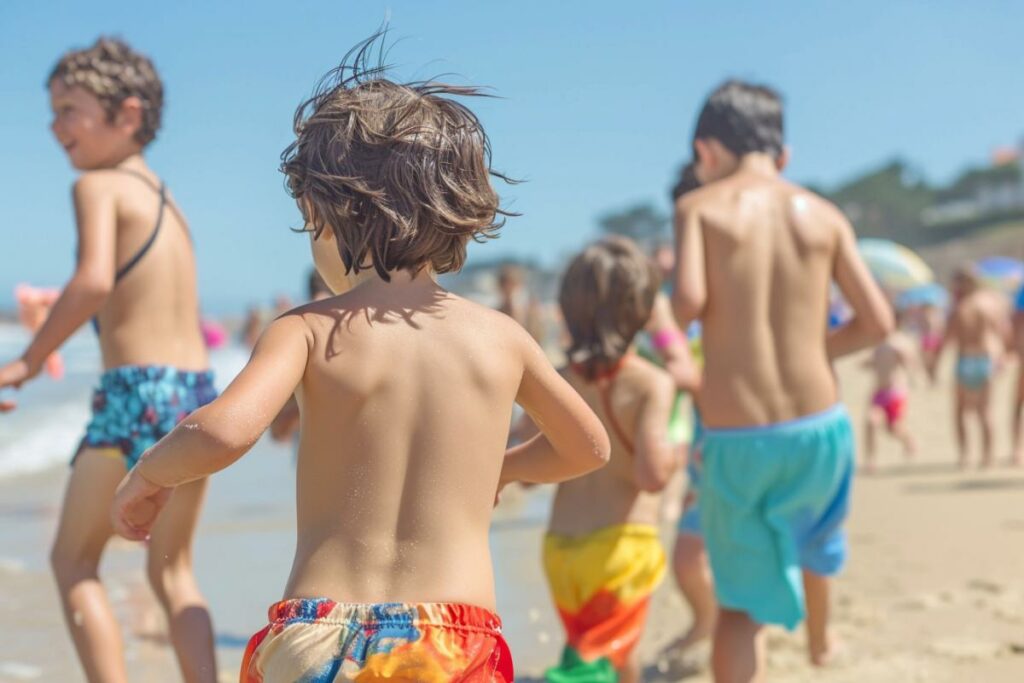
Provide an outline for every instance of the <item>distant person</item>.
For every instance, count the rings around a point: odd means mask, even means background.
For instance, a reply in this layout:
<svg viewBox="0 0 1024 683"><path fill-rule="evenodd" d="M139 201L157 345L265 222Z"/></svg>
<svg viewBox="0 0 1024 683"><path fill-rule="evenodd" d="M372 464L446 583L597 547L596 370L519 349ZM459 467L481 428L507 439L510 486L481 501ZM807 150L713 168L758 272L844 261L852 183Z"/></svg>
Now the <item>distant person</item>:
<svg viewBox="0 0 1024 683"><path fill-rule="evenodd" d="M977 417L982 437L982 466L991 466L993 458L993 428L990 403L992 383L997 366L1005 352L1005 342L1009 335L1005 306L998 298L999 294L983 289L973 265L963 265L955 271L952 283L953 306L939 353L948 345L954 345L957 349L955 399L956 430L960 467L966 467L968 459L968 449L966 428L967 416L971 412Z"/></svg>
<svg viewBox="0 0 1024 683"><path fill-rule="evenodd" d="M263 311L257 306L251 306L247 309L241 332L241 341L248 349L252 349L258 340L265 326L264 315Z"/></svg>
<svg viewBox="0 0 1024 683"><path fill-rule="evenodd" d="M200 327L195 258L186 221L161 179L149 168L142 153L160 131L164 87L150 59L118 39L100 38L92 46L63 54L47 78L53 117L51 130L79 174L73 189L78 235L76 267L73 274L21 358L0 368L0 387L20 385L37 375L45 360L91 318L98 334L104 372L92 400L92 416L75 457L50 557L67 624L87 679L107 683L127 681L122 634L98 574L101 557L113 533L108 510L119 482L148 448L196 409L212 401L216 394ZM197 477L160 501L167 507L159 523L151 526L147 552L147 574L167 618L170 639L185 681L216 681L212 620L192 571L192 541L206 487L206 478Z"/></svg>
<svg viewBox="0 0 1024 683"><path fill-rule="evenodd" d="M498 274L499 304L498 310L517 321L539 343L543 345L546 341L542 308L534 295L529 292L526 286L526 275L523 267L513 264L507 264L500 267Z"/></svg>
<svg viewBox="0 0 1024 683"><path fill-rule="evenodd" d="M717 682L752 681L763 678L762 625L777 624L794 629L807 613L810 659L816 666L826 663L833 648L828 628L829 578L842 567L846 552L843 529L854 462L852 432L848 414L839 402L831 360L878 343L893 329L892 312L857 251L853 230L839 210L821 198L781 178L779 171L785 164L781 100L774 90L731 80L712 92L699 117L693 141L700 188L679 198L675 207L678 265L674 301L677 321L685 328L692 320L701 319L705 376L696 400L704 423L701 450L700 524L711 563L719 609L711 664ZM832 332L827 331L830 282L834 280L854 315Z"/></svg>
<svg viewBox="0 0 1024 683"><path fill-rule="evenodd" d="M1024 286L1022 286L1016 297L1013 316L1013 340L1018 363L1017 367L1018 373L1012 417L1012 435L1013 453L1011 459L1013 463L1018 466L1024 464Z"/></svg>
<svg viewBox="0 0 1024 683"><path fill-rule="evenodd" d="M559 665L547 671L546 680L556 683L575 681L640 681L641 668L636 647L645 624L650 598L664 575L666 563L658 529L660 503L658 495L680 463L675 449L666 437L676 386L669 375L633 352L633 340L650 316L660 277L651 263L630 239L612 236L585 248L569 265L562 280L559 301L571 340L562 374L599 416L613 439L609 466L558 486L544 543L544 567L555 605L566 630L567 642Z"/></svg>
<svg viewBox="0 0 1024 683"><path fill-rule="evenodd" d="M245 368L217 401L199 411L154 447L122 484L112 513L119 533L138 540L163 521L161 506L174 489L230 465L249 450L291 396L296 393L303 418L297 472L297 543L292 570L280 601L269 607L269 624L252 637L243 657L241 682L272 683L319 680L455 680L512 683L514 666L496 614L488 532L496 495L510 481L561 482L605 465L611 445L600 421L519 325L505 316L454 295L439 286L435 275L460 270L469 240L494 237L500 226L498 197L491 185L487 137L474 113L451 97L474 95L472 87L390 81L369 59L380 44L377 36L362 44L351 61L336 69L295 113L295 140L283 153L283 169L310 234L314 263L332 291L351 290L292 310L268 325ZM505 440L514 401L536 417L544 433L506 452Z"/></svg>
<svg viewBox="0 0 1024 683"><path fill-rule="evenodd" d="M930 381L934 385L937 378L937 367L944 334L945 314L940 306L925 303L918 311L918 319L920 338L920 346L924 362Z"/></svg>
<svg viewBox="0 0 1024 683"><path fill-rule="evenodd" d="M874 473L877 448L877 431L883 428L899 440L903 447L905 455L910 456L916 452L916 442L906 425L905 419L912 373L921 366L920 353L917 343L902 330L896 330L874 349L864 364L874 375L874 387L866 413L865 422L865 470Z"/></svg>

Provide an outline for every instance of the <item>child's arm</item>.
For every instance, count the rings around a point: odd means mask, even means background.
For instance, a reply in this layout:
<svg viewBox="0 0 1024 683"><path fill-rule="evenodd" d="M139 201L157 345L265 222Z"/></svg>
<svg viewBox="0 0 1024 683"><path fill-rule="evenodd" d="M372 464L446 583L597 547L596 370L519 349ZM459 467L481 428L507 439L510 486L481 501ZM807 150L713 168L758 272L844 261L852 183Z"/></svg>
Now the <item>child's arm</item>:
<svg viewBox="0 0 1024 683"><path fill-rule="evenodd" d="M270 428L271 437L274 441L281 442L287 442L299 428L300 424L300 414L297 402L293 395L288 401L271 423Z"/></svg>
<svg viewBox="0 0 1024 683"><path fill-rule="evenodd" d="M0 388L7 386L18 386L38 374L46 358L59 348L76 330L100 309L113 287L115 271L116 221L116 199L111 187L112 178L102 173L86 173L76 181L73 192L78 234L78 255L75 271L54 304L46 320L20 358L0 369Z"/></svg>
<svg viewBox="0 0 1024 683"><path fill-rule="evenodd" d="M678 390L693 392L698 389L700 374L691 354L688 339L675 320L670 299L660 292L655 298L651 316L645 328L651 336L654 348L662 359L666 370L672 376Z"/></svg>
<svg viewBox="0 0 1024 683"><path fill-rule="evenodd" d="M523 375L516 400L542 432L530 440L507 451L503 463L499 488L512 481L531 483L555 483L571 479L597 469L606 464L610 454L610 442L603 425L586 403L563 377L553 368L541 349L526 332L516 326L515 332L524 355Z"/></svg>
<svg viewBox="0 0 1024 683"><path fill-rule="evenodd" d="M677 260L676 279L672 303L677 324L683 329L687 328L689 323L701 316L707 300L707 292L703 233L698 213L694 207L693 198L684 196L677 200L675 208L674 225L677 248Z"/></svg>
<svg viewBox="0 0 1024 683"><path fill-rule="evenodd" d="M829 358L834 359L850 354L880 342L894 329L894 318L892 310L859 254L857 248L853 230L849 222L835 209L838 226L838 245L833 270L834 279L853 312L853 316L827 337L826 346Z"/></svg>
<svg viewBox="0 0 1024 683"><path fill-rule="evenodd" d="M178 485L205 477L232 464L253 446L294 392L304 373L311 342L308 329L299 314L287 314L271 324L260 338L249 362L219 398L193 413L148 451L120 485L112 509L112 520L116 532L129 539L140 540L145 538L171 489Z"/></svg>
<svg viewBox="0 0 1024 683"><path fill-rule="evenodd" d="M668 438L668 426L675 394L675 384L670 376L659 370L650 381L650 386L639 409L636 426L635 451L633 462L633 473L637 486L644 491L654 493L663 489L680 463L675 448Z"/></svg>

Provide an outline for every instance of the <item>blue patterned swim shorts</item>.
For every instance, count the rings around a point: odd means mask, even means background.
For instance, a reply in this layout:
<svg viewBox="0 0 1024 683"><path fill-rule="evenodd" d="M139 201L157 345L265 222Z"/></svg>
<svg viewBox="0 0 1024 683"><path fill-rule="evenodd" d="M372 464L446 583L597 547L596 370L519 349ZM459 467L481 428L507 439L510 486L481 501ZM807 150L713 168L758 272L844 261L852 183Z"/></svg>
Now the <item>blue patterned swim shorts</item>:
<svg viewBox="0 0 1024 683"><path fill-rule="evenodd" d="M132 468L144 452L169 432L190 413L214 400L217 394L213 384L213 373L209 371L184 371L165 366L123 366L106 371L101 377L99 387L93 392L92 415L79 450L83 448L115 449L121 453L128 469Z"/></svg>

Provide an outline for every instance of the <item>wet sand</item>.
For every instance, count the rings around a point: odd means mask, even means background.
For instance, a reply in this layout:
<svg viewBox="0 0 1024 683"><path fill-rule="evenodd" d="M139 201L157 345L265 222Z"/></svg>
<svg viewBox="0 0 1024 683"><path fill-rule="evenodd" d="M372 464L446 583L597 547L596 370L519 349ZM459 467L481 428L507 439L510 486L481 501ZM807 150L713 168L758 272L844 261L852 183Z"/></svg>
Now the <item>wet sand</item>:
<svg viewBox="0 0 1024 683"><path fill-rule="evenodd" d="M1011 372L1004 372L996 384L997 467L990 471L956 470L948 367L937 389L916 387L910 402L908 422L921 443L919 456L907 463L892 440L882 439L877 475L857 477L850 523L851 561L835 585L834 624L842 648L833 666L816 671L806 664L802 632L770 631L770 680L826 682L980 681L1006 683L1024 681L1024 469L1006 468ZM247 636L262 626L267 605L278 598L289 569L294 542L293 481L290 450L263 442L235 467L215 477L196 543L197 575L210 601L217 630L221 680L234 681ZM58 469L41 474L0 481L0 626L5 634L0 647L0 681L83 681L63 624L45 560L67 471ZM540 549L549 492L539 490L509 498L498 512L492 533L499 603L520 681L540 680L543 669L558 659L562 634L544 584L540 566ZM179 680L159 616L144 580L142 549L131 544L114 541L103 569L117 614L124 623L131 680L142 683ZM649 680L710 682L702 657L694 657L697 670L667 672L660 650L685 630L690 618L669 578L658 592L642 647ZM871 385L854 360L839 366L845 397L859 428ZM666 523L665 539L672 542L672 526Z"/></svg>

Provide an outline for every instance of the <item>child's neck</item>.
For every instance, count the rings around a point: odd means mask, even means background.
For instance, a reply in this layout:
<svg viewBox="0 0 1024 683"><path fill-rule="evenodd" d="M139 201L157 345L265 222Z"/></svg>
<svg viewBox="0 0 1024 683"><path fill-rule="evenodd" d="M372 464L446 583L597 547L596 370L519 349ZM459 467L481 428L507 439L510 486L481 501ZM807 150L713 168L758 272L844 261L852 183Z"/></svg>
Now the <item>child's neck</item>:
<svg viewBox="0 0 1024 683"><path fill-rule="evenodd" d="M779 173L776 161L770 155L763 153L751 153L745 155L739 159L736 170L738 172L752 173L763 176L773 177L777 177Z"/></svg>
<svg viewBox="0 0 1024 683"><path fill-rule="evenodd" d="M367 291L384 287L419 288L427 288L431 289L437 287L433 272L430 268L425 268L414 274L410 271L405 269L399 269L387 272L391 281L383 279L372 266L361 270L357 273L348 273L348 279L352 290L359 288Z"/></svg>

